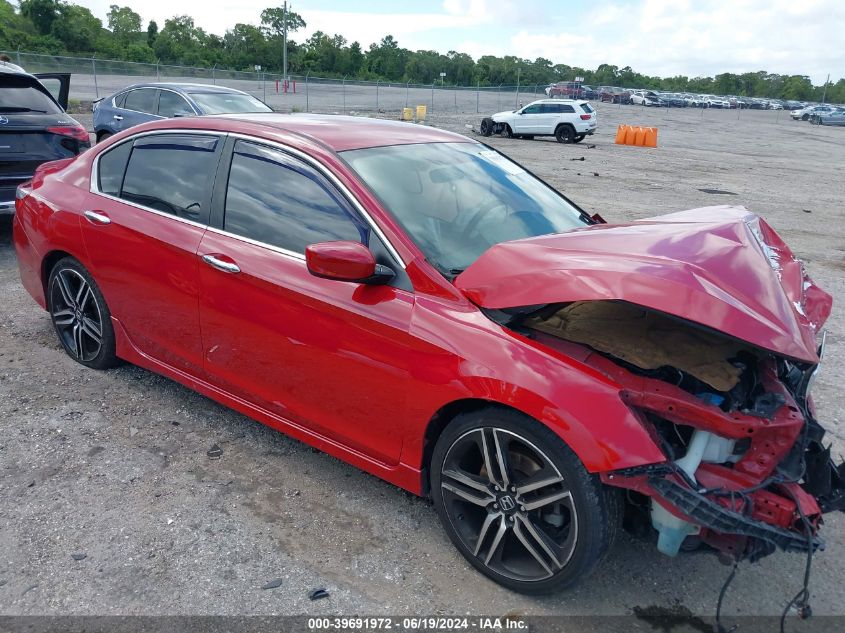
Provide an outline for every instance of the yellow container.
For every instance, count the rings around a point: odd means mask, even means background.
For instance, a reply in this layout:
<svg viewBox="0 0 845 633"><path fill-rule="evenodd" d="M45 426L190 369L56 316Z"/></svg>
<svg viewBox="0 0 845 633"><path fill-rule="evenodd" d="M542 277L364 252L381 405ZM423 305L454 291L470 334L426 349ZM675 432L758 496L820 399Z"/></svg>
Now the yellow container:
<svg viewBox="0 0 845 633"><path fill-rule="evenodd" d="M409 107L405 107L404 109L403 107L402 113L401 120L405 121L409 121L413 120L413 109Z"/></svg>
<svg viewBox="0 0 845 633"><path fill-rule="evenodd" d="M418 105L416 108L416 119L419 121L424 121L426 117L426 105Z"/></svg>

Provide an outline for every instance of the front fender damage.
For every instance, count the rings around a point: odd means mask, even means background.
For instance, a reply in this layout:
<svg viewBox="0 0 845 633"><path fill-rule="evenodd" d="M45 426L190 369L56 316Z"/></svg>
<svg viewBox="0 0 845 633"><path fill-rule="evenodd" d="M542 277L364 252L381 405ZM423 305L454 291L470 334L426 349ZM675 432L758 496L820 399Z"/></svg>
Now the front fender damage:
<svg viewBox="0 0 845 633"><path fill-rule="evenodd" d="M777 550L812 552L825 546L818 532L825 512L845 509L845 464L836 466L830 457L830 447L823 444L824 430L816 420L808 380L817 365L795 361L688 321L622 302L598 301L548 305L532 312L497 312L493 317L519 332L580 361L612 378L620 386L619 396L637 416L667 457L665 462L601 474L605 484L627 490L629 525L644 534L658 532L658 549L669 555L704 544L735 560L756 560Z"/></svg>

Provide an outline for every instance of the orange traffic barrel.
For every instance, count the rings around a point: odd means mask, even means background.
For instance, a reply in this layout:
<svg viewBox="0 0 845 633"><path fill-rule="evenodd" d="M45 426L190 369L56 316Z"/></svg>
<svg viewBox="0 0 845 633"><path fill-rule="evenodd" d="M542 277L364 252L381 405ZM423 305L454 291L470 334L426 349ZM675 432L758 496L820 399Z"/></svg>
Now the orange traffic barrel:
<svg viewBox="0 0 845 633"><path fill-rule="evenodd" d="M646 128L644 145L647 147L657 147L657 142L658 128L654 127L649 127L651 128Z"/></svg>

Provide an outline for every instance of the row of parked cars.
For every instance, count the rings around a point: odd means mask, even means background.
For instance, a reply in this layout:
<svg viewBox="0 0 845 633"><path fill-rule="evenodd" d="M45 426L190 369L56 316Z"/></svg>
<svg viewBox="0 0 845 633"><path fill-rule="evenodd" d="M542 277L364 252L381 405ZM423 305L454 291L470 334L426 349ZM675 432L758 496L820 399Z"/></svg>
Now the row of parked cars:
<svg viewBox="0 0 845 633"><path fill-rule="evenodd" d="M738 109L781 110L795 107L802 104L780 100L732 96L723 96L704 94L662 92L644 89L629 89L613 86L604 86L596 87L576 82L560 82L546 86L545 93L552 98L561 98L595 100L602 102L628 104L656 107L692 107L730 109Z"/></svg>
<svg viewBox="0 0 845 633"><path fill-rule="evenodd" d="M812 104L794 109L790 112L790 116L795 120L809 121L810 123L818 125L845 126L845 106L839 106L828 104Z"/></svg>

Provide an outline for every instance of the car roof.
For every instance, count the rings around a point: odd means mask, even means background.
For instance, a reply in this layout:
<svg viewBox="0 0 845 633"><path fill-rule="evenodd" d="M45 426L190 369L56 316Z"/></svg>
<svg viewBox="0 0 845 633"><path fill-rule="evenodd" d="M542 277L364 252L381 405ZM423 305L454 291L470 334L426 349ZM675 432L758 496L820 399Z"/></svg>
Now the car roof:
<svg viewBox="0 0 845 633"><path fill-rule="evenodd" d="M548 98L550 99L541 99L533 101L528 104L529 105L540 103L576 103L574 104L588 103L588 100L578 99Z"/></svg>
<svg viewBox="0 0 845 633"><path fill-rule="evenodd" d="M454 142L476 142L464 136L424 125L381 119L335 115L266 113L239 113L198 117L194 120L215 119L223 121L237 121L282 131L292 132L328 147L337 152L374 147L425 143Z"/></svg>
<svg viewBox="0 0 845 633"><path fill-rule="evenodd" d="M165 88L186 93L212 93L235 94L249 94L242 91L228 87L209 84L198 83L164 82L151 82L130 85L114 93L119 94L131 89L144 88Z"/></svg>

